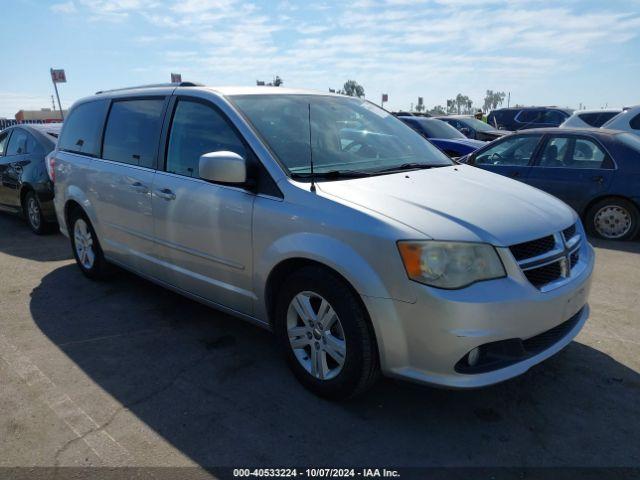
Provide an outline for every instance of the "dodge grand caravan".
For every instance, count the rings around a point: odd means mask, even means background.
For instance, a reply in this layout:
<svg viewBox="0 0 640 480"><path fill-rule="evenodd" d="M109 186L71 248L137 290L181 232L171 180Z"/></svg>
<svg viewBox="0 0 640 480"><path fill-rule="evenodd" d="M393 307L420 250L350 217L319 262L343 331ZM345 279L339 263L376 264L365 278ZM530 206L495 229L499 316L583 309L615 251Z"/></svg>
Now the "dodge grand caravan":
<svg viewBox="0 0 640 480"><path fill-rule="evenodd" d="M102 278L114 264L196 300L272 330L293 373L305 387L327 398L345 398L363 392L381 374L428 384L457 388L481 387L512 378L564 348L581 330L590 312L587 303L594 256L576 212L556 198L518 182L473 167L456 164L395 117L362 99L281 88L208 88L188 83L101 92L78 102L71 108L54 154L55 206L62 232L68 235L79 269L90 278Z"/></svg>

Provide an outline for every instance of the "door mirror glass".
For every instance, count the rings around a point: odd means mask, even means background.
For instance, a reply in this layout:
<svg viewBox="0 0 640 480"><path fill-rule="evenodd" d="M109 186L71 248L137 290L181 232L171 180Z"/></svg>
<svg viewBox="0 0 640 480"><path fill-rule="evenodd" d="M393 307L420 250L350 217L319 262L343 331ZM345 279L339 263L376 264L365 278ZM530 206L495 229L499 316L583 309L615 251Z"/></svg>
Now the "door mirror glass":
<svg viewBox="0 0 640 480"><path fill-rule="evenodd" d="M218 151L204 154L199 158L199 174L202 179L218 183L231 184L245 184L247 180L247 166L246 161L243 157L236 153L228 151Z"/></svg>

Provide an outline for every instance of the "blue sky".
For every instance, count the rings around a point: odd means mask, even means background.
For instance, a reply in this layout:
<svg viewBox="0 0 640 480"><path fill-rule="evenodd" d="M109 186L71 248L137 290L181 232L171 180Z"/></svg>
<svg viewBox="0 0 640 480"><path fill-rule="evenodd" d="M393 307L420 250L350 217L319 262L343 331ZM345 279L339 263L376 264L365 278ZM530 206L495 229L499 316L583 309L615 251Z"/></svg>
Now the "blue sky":
<svg viewBox="0 0 640 480"><path fill-rule="evenodd" d="M63 107L100 89L168 81L171 72L181 72L184 79L215 85L254 85L256 80L282 76L286 86L318 89L339 88L349 78L363 84L367 98L378 102L382 92L389 93L389 109L405 109L421 95L430 107L462 92L481 105L486 89L510 91L512 104L553 104L575 108L581 103L589 108L640 104L640 0L558 0L551 2L536 0L351 0L335 1L253 0L3 0L0 35L4 56L0 87L0 116L12 117L19 108L50 107L53 90L47 73L50 67L66 68L68 83L60 86Z"/></svg>

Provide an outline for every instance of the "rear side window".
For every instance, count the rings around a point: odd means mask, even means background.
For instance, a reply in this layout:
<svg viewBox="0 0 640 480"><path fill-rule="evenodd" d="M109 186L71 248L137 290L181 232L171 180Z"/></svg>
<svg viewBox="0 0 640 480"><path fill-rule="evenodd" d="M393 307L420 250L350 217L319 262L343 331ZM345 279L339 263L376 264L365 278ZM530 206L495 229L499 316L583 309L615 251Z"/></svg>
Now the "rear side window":
<svg viewBox="0 0 640 480"><path fill-rule="evenodd" d="M15 128L9 142L6 153L7 156L12 155L19 155L27 153L27 146L28 136L27 132L19 128Z"/></svg>
<svg viewBox="0 0 640 480"><path fill-rule="evenodd" d="M0 133L0 156L3 156L5 153L10 132L4 132Z"/></svg>
<svg viewBox="0 0 640 480"><path fill-rule="evenodd" d="M635 130L640 130L640 114L639 112L630 122L630 127Z"/></svg>
<svg viewBox="0 0 640 480"><path fill-rule="evenodd" d="M246 150L242 142L235 132L220 113L212 107L199 102L180 100L176 107L171 128L167 153L167 172L193 177L199 177L199 159L202 154L219 151L231 151L247 158Z"/></svg>
<svg viewBox="0 0 640 480"><path fill-rule="evenodd" d="M95 156L99 155L99 138L107 105L107 100L99 100L81 104L74 108L65 120L63 128L58 143L58 148L64 151Z"/></svg>
<svg viewBox="0 0 640 480"><path fill-rule="evenodd" d="M566 119L566 115L565 115L558 111L554 110L546 110L542 115L542 123L548 123L558 125L562 123Z"/></svg>
<svg viewBox="0 0 640 480"><path fill-rule="evenodd" d="M589 125L596 128L600 127L605 123L612 118L617 115L617 112L591 112L589 113L579 114L580 119Z"/></svg>
<svg viewBox="0 0 640 480"><path fill-rule="evenodd" d="M108 118L104 136L102 158L113 161L146 167L154 168L158 142L160 135L164 102L164 98L153 98L151 99L123 100L113 102Z"/></svg>
<svg viewBox="0 0 640 480"><path fill-rule="evenodd" d="M532 123L539 122L541 117L541 112L538 110L524 110L519 113L517 120L523 123Z"/></svg>
<svg viewBox="0 0 640 480"><path fill-rule="evenodd" d="M573 154L567 163L569 168L582 168L597 169L602 167L606 156L605 152L595 143L593 141L586 139L579 138L575 140L575 145L573 150Z"/></svg>

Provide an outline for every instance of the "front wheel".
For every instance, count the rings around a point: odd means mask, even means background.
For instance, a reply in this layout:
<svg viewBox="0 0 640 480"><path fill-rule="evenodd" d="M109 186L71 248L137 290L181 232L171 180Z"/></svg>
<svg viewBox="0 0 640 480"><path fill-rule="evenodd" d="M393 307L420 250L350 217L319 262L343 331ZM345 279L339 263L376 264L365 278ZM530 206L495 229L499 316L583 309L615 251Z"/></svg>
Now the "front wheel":
<svg viewBox="0 0 640 480"><path fill-rule="evenodd" d="M340 277L321 267L305 267L286 279L278 295L274 325L279 343L289 365L297 379L307 388L320 396L331 399L346 399L362 393L374 383L378 374L378 357L375 339L366 311L354 292Z"/></svg>
<svg viewBox="0 0 640 480"><path fill-rule="evenodd" d="M640 215L637 208L629 201L621 198L606 198L599 201L590 208L586 216L586 228L589 233L600 238L614 240L628 240L632 239L637 235L640 228Z"/></svg>

